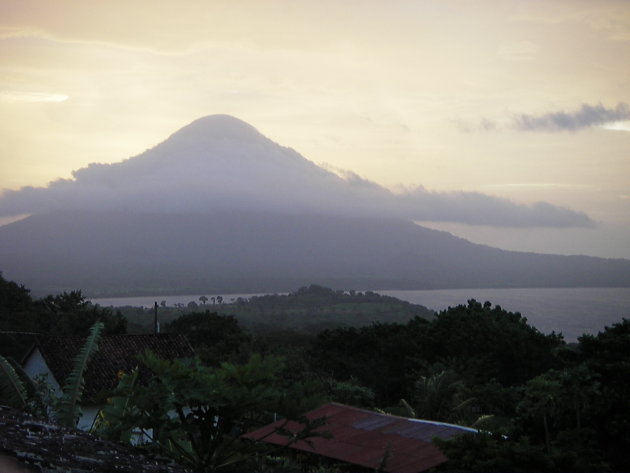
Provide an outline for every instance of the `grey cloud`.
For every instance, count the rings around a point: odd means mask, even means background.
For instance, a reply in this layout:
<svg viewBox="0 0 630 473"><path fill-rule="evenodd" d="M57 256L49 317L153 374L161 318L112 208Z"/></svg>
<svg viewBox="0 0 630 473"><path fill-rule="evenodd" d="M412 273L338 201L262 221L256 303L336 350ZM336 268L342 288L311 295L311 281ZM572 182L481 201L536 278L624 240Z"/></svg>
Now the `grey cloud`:
<svg viewBox="0 0 630 473"><path fill-rule="evenodd" d="M477 122L473 122L462 120L453 120L454 124L460 132L466 133L478 131L493 131L498 129L497 123L484 117Z"/></svg>
<svg viewBox="0 0 630 473"><path fill-rule="evenodd" d="M571 112L553 112L537 116L535 115L521 114L514 117L514 127L519 130L526 131L544 131L548 132L567 131L576 131L587 128L625 120L630 120L630 107L625 103L619 102L615 108L606 108L602 104L594 105L583 104L578 110Z"/></svg>
<svg viewBox="0 0 630 473"><path fill-rule="evenodd" d="M560 207L544 202L539 202L530 206L516 203L509 200L475 192L453 192L441 193L428 191L422 187L416 190L399 195L397 198L406 209L408 214L417 220L434 221L445 221L442 215L449 215L449 221L475 225L481 225L511 227L590 227L594 226L594 222L584 213Z"/></svg>
<svg viewBox="0 0 630 473"><path fill-rule="evenodd" d="M594 225L586 214L544 203L528 206L480 193L462 192L432 192L420 187L410 191L395 193L350 171L332 172L316 165L289 148L282 147L260 135L251 127L235 119L208 117L199 120L179 131L163 143L134 158L114 164L93 164L74 172L72 179L55 181L42 188L26 187L16 191L5 191L0 197L0 217L61 211L80 211L85 212L118 211L158 213L205 213L217 211L251 211L335 214L354 216L388 216L414 220L459 222L478 225L528 227L533 226L560 227L581 227Z"/></svg>

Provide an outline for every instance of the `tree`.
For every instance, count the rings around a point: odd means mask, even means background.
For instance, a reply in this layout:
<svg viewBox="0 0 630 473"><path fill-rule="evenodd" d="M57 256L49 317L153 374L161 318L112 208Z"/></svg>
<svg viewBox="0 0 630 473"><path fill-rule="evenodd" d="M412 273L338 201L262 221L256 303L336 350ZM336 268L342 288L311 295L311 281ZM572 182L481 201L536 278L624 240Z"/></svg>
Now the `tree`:
<svg viewBox="0 0 630 473"><path fill-rule="evenodd" d="M366 327L325 330L319 333L311 351L313 368L342 381L354 376L362 384L374 390L377 403L394 404L401 398L410 399L416 379L444 370L455 372L467 387L488 383L495 379L504 386L516 386L558 365L554 350L563 344L562 338L554 334L544 335L532 326L519 314L506 311L499 306L494 307L488 302L483 305L471 299L468 304L451 308L436 315L431 321L417 316L404 324L395 323L375 324Z"/></svg>
<svg viewBox="0 0 630 473"><path fill-rule="evenodd" d="M540 375L530 380L525 387L523 399L519 405L519 409L523 415L527 415L539 419L543 427L545 449L548 454L551 450L551 432L552 424L562 392L562 386L557 380L552 377L544 375Z"/></svg>
<svg viewBox="0 0 630 473"><path fill-rule="evenodd" d="M613 469L617 471L630 471L630 408L630 362L630 319L623 318L621 322L612 325L596 335L584 335L579 338L578 350L582 360L600 383L597 396L590 397L588 404L584 406L581 415L583 423L593 428L597 433L597 438L606 459L610 462Z"/></svg>
<svg viewBox="0 0 630 473"><path fill-rule="evenodd" d="M11 281L6 281L0 271L0 313L7 311L21 311L29 309L32 303L32 299L30 295L30 291L23 286Z"/></svg>
<svg viewBox="0 0 630 473"><path fill-rule="evenodd" d="M246 352L251 339L249 335L240 327L237 320L232 316L225 316L206 311L204 312L195 312L183 315L164 327L165 331L185 334L198 356L207 364L218 366L221 362L237 359L242 353Z"/></svg>
<svg viewBox="0 0 630 473"><path fill-rule="evenodd" d="M412 400L413 406L412 417L431 420L461 423L465 423L463 411L474 399L464 396L465 384L455 372L448 370L444 370L428 376L421 376L416 383Z"/></svg>
<svg viewBox="0 0 630 473"><path fill-rule="evenodd" d="M199 299L204 306L207 303L208 299L206 296L200 296Z"/></svg>
<svg viewBox="0 0 630 473"><path fill-rule="evenodd" d="M55 295L51 295L34 302L34 309L37 313L36 320L37 330L43 333L59 335L70 335L87 336L95 323L99 322L103 323L103 334L121 334L126 333L127 321L120 312L113 313L111 309L94 305L84 297L81 291L71 291Z"/></svg>
<svg viewBox="0 0 630 473"><path fill-rule="evenodd" d="M487 382L494 378L506 386L517 385L556 366L557 360L553 351L563 344L562 337L555 334L544 335L535 328L527 324L527 320L519 314L506 311L499 306L494 306L489 302L482 304L471 298L466 306L460 305L439 313L429 325L423 347L423 354L429 362L442 361L464 376L468 384L475 384Z"/></svg>
<svg viewBox="0 0 630 473"><path fill-rule="evenodd" d="M373 407L375 395L371 389L364 386L359 385L355 379L352 378L346 381L337 381L333 379L328 379L327 393L331 400L341 403L351 405L357 407Z"/></svg>
<svg viewBox="0 0 630 473"><path fill-rule="evenodd" d="M149 370L151 377L145 385L135 382L136 373L124 374L108 406L104 409L98 428L99 434L114 440L128 439L130 430L140 427L149 440L147 446L156 448L194 471L203 472L229 469L232 465L253 459L248 453L252 447L238 437L252 427L262 425L270 420L270 413L275 411L283 395L277 387L277 377L284 364L280 358L254 355L243 365L224 363L217 368L203 366L198 360L177 360L173 362L160 360L148 351L141 358L141 363Z"/></svg>
<svg viewBox="0 0 630 473"><path fill-rule="evenodd" d="M376 404L393 404L403 397L407 397L413 386L413 381L410 377L412 357L418 353L421 338L416 331L401 324L375 324L357 329L353 327L328 330L319 333L309 354L310 362L313 369L327 377L332 377L340 382L354 377L358 383L374 391Z"/></svg>
<svg viewBox="0 0 630 473"><path fill-rule="evenodd" d="M12 281L5 280L0 272L0 355L8 356L19 359L29 344L32 343L32 336L27 333L38 331L36 316L33 309L33 302L28 289Z"/></svg>
<svg viewBox="0 0 630 473"><path fill-rule="evenodd" d="M476 434L465 434L449 440L434 439L433 443L440 448L449 459L449 461L437 467L436 471L449 472L495 472L499 473L506 472L539 472L554 471L552 462L540 446L531 444L527 438L515 439L500 435L480 432Z"/></svg>

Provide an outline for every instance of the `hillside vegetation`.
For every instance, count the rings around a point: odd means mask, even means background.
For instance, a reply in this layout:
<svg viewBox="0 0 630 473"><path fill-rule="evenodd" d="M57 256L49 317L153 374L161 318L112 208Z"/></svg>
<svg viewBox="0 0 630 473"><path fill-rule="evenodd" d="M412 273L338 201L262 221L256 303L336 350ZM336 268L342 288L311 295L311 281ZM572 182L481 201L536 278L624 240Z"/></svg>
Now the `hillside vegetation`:
<svg viewBox="0 0 630 473"><path fill-rule="evenodd" d="M430 319L435 313L423 306L371 292L333 290L315 284L284 295L273 295L255 296L248 299L227 300L224 298L209 300L202 295L197 301L191 301L185 306L173 307L164 305L158 308L158 317L162 323L169 323L184 314L199 311L208 311L222 315L233 315L242 326L256 333L276 332L286 330L310 334L314 334L325 329L340 327L357 327L379 322L405 322L415 317ZM119 307L118 309L128 320L132 331L150 331L153 326L153 308Z"/></svg>
<svg viewBox="0 0 630 473"><path fill-rule="evenodd" d="M94 433L118 441L129 441L129 433L137 426L156 433L144 447L166 455L195 471L252 471L353 472L353 465L327 463L323 458L307 455L295 456L289 450L244 442L239 435L278 418L299 419L301 414L331 401L408 417L455 423L480 430L445 441L435 441L450 460L437 470L465 472L547 472L630 471L628 452L630 445L630 320L624 319L596 335L584 335L574 344L566 344L561 335L541 333L517 312L473 300L433 315L421 307L371 293L344 293L312 285L288 295L265 296L226 304L200 296L200 304L161 310L174 320L163 325L164 331L186 334L197 355L194 359L167 361L146 353L138 359L138 368L119 375L119 386L105 396L110 400ZM123 314L90 305L78 291L34 300L25 287L0 279L0 356L17 356L30 346L34 331L87 335L91 323L103 321L105 333L122 333L129 327L143 329L137 321L126 326ZM17 407L31 411L36 404L40 414L47 415L46 398L31 390ZM326 421L318 418L298 433L303 438L324 433L314 430ZM146 328L153 321L151 310L142 309L135 315ZM0 390L0 403L11 403L6 381ZM318 331L325 320L334 321L336 313L345 320ZM146 384L138 382L138 369L149 370ZM238 316L210 312L210 307L231 314L240 309ZM352 314L364 314L360 323L353 324Z"/></svg>

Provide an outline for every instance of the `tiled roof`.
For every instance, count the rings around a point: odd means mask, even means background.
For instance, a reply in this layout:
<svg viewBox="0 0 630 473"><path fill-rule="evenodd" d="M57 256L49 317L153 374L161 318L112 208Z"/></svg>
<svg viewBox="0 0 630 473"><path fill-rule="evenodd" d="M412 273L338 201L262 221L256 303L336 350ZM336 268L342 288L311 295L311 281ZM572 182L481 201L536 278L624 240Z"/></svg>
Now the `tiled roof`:
<svg viewBox="0 0 630 473"><path fill-rule="evenodd" d="M85 387L83 399L89 402L96 400L99 393L112 390L118 384L118 375L120 371L129 372L139 364L137 356L148 349L154 352L158 357L169 360L192 357L194 352L185 336L181 334L164 333L162 334L125 335L102 336L98 344L99 348L90 361L85 376ZM42 337L37 340L35 345L40 351L49 368L58 382L63 385L73 366L74 359L86 341L86 337Z"/></svg>
<svg viewBox="0 0 630 473"><path fill-rule="evenodd" d="M30 471L89 473L166 473L185 472L185 469L169 460L147 455L129 446L103 440L83 431L62 427L38 420L26 414L5 406L0 406L0 457L4 455L15 460Z"/></svg>
<svg viewBox="0 0 630 473"><path fill-rule="evenodd" d="M431 441L435 437L446 439L468 432L478 432L474 429L445 423L404 418L375 412L335 403L329 403L305 414L308 419L326 418L326 425L317 430L330 432L332 438L315 437L289 445L292 448L328 457L348 463L359 465L374 470L381 469L388 472L405 473L417 473L436 466L449 460ZM281 420L244 435L243 438L271 443L277 445L288 445L288 437L273 432L281 426L292 432L297 432L302 426L294 421L284 425L285 421Z"/></svg>

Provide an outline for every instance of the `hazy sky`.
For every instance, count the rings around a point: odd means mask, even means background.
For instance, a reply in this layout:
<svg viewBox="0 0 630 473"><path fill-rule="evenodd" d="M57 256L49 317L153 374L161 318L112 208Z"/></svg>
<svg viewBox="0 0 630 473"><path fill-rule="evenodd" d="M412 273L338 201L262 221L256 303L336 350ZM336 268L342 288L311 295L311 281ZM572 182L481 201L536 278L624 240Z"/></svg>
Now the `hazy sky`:
<svg viewBox="0 0 630 473"><path fill-rule="evenodd" d="M448 223L429 224L476 241L510 249L630 257L630 1L354 1L147 1L62 1L0 0L0 189L43 186L93 162L112 163L139 154L199 117L220 113L235 115L281 145L292 147L311 160L335 170L348 170L397 192L421 186L435 192L467 191L529 204L541 201L585 213L597 224L593 227L505 228Z"/></svg>

